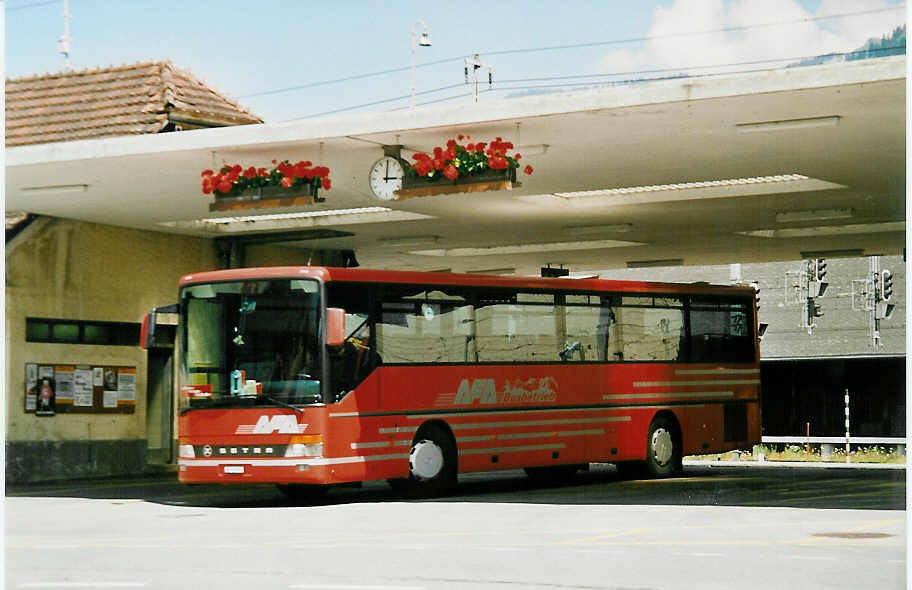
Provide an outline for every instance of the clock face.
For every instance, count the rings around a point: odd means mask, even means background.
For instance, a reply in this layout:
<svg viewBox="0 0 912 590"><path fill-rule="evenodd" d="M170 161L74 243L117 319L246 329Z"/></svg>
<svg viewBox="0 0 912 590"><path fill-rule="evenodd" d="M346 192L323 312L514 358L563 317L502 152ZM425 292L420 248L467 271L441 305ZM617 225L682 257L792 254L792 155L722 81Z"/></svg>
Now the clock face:
<svg viewBox="0 0 912 590"><path fill-rule="evenodd" d="M369 176L369 184L371 189L375 196L383 200L392 200L396 198L395 191L401 189L402 185L402 179L404 172L402 164L397 158L387 156L378 160L371 168Z"/></svg>

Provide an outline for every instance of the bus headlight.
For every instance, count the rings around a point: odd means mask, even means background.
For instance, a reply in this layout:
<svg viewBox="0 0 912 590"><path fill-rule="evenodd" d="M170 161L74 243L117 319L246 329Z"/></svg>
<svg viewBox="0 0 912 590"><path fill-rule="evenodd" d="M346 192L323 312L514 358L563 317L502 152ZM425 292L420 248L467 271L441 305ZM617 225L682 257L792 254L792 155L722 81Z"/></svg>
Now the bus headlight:
<svg viewBox="0 0 912 590"><path fill-rule="evenodd" d="M179 447L179 458L195 458L194 446L187 444L180 444Z"/></svg>
<svg viewBox="0 0 912 590"><path fill-rule="evenodd" d="M299 435L291 437L285 454L286 457L323 457L323 440L322 435Z"/></svg>

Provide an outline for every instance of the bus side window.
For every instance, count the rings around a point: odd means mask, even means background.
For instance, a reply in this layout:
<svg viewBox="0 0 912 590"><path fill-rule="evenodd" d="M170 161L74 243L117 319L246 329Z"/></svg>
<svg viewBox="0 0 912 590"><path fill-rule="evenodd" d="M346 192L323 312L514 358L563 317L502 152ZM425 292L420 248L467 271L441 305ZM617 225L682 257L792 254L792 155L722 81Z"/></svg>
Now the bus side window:
<svg viewBox="0 0 912 590"><path fill-rule="evenodd" d="M615 311L617 321L613 336L615 341L614 346L609 348L609 354L614 355L616 360L635 361L677 361L682 359L685 329L683 303L680 299L671 297L631 296L624 295L622 299L622 306Z"/></svg>
<svg viewBox="0 0 912 590"><path fill-rule="evenodd" d="M376 347L376 343L371 338L370 292L368 286L357 284L331 283L327 285L328 307L338 307L346 310L346 321L345 330L346 340L342 346L329 349L330 388L337 401L367 378L370 374L382 361Z"/></svg>
<svg viewBox="0 0 912 590"><path fill-rule="evenodd" d="M565 347L573 352L568 355L567 361L588 361L605 360L604 351L608 327L608 318L603 316L605 311L610 311L610 308L604 310L599 306L599 297L584 295L567 295L565 299L566 335Z"/></svg>

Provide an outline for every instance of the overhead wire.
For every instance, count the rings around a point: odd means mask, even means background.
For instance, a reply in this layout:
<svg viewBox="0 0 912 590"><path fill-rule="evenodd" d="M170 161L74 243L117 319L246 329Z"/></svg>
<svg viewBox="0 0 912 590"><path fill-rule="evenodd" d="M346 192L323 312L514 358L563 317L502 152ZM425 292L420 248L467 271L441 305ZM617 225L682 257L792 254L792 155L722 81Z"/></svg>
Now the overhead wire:
<svg viewBox="0 0 912 590"><path fill-rule="evenodd" d="M582 43L534 47L495 51L477 52L482 55L491 56L573 49L644 42L659 39L674 38L741 31L753 29L764 28L865 15L905 8L905 3L892 6L851 12L817 16L790 20L687 32L670 33L661 35L626 38ZM237 96L240 99L270 95L386 75L411 70L410 65L384 70L325 80L242 95ZM415 64L416 69L464 60L464 55Z"/></svg>
<svg viewBox="0 0 912 590"><path fill-rule="evenodd" d="M21 5L7 6L5 11L9 12L16 11L24 9L33 8L54 4L58 4L62 2L62 0L47 0L43 1L33 2Z"/></svg>
<svg viewBox="0 0 912 590"><path fill-rule="evenodd" d="M775 58L694 66L685 66L616 72L609 73L511 79L498 81L497 88L480 88L479 93L499 92L521 90L535 90L572 87L585 83L585 79L643 75L671 72L682 73L674 78L695 78L718 74L714 72L703 74L683 74L686 70L695 70L735 68L783 62L794 62L829 57L836 58L862 53L885 53L892 50L907 48L905 44L874 49L816 55ZM292 121L318 117L407 99L411 95L403 95L392 98L335 109L288 120ZM663 77L628 79L607 81L591 80L594 85L614 84L620 85L670 79L670 77ZM416 106L424 106L465 97L470 93L464 92L450 96L417 103ZM427 95L462 86L466 84L453 84L419 92L415 96ZM512 84L522 84L532 82L545 82L555 80L559 81L579 80L572 83L545 84L526 86L508 86ZM727 74L765 71L769 68L754 68L722 72ZM407 107L399 107L391 110L402 110Z"/></svg>

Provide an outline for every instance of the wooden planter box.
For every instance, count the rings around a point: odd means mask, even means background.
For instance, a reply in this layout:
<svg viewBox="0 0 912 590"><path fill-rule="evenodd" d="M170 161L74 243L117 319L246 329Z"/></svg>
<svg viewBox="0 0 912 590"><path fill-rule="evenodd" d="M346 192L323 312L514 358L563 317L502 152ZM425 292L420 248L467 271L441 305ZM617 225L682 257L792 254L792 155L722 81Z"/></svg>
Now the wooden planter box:
<svg viewBox="0 0 912 590"><path fill-rule="evenodd" d="M220 195L216 194L214 203L209 204L209 211L230 211L254 209L292 207L324 202L325 198L318 197L319 188L314 184L308 184L294 189L288 189L278 186L270 186L247 189L239 194Z"/></svg>
<svg viewBox="0 0 912 590"><path fill-rule="evenodd" d="M493 170L489 169L480 174L463 177L451 180L440 174L429 180L425 177L404 177L402 183L402 189L396 191L397 199L403 199L436 195L488 191L511 190L522 185L516 179L516 169Z"/></svg>

